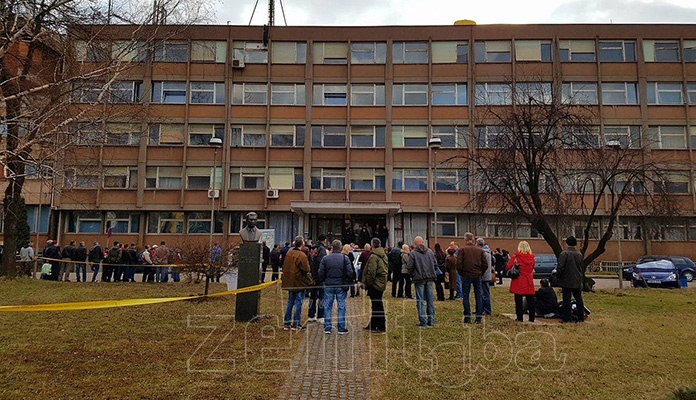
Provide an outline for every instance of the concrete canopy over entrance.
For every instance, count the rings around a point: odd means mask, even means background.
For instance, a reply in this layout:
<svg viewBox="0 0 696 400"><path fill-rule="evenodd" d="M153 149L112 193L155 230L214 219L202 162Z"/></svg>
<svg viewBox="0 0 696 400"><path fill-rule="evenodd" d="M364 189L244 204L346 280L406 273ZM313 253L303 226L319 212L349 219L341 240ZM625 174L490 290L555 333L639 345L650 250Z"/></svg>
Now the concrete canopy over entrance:
<svg viewBox="0 0 696 400"><path fill-rule="evenodd" d="M291 210L299 215L312 214L386 214L393 215L401 212L401 206L399 202L311 202L293 201L291 204Z"/></svg>

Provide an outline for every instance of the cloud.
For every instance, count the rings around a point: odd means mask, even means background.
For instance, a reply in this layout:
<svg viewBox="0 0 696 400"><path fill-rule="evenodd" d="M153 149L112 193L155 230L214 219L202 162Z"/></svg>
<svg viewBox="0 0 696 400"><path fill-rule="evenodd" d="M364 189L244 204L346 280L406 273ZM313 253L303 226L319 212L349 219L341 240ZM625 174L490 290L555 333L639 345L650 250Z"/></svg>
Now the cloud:
<svg viewBox="0 0 696 400"><path fill-rule="evenodd" d="M556 22L561 23L570 22L593 23L607 23L611 22L620 23L693 23L696 19L696 8L654 1L650 2L631 0L627 1L623 0L602 1L596 0L575 0L559 6L551 13L549 22Z"/></svg>

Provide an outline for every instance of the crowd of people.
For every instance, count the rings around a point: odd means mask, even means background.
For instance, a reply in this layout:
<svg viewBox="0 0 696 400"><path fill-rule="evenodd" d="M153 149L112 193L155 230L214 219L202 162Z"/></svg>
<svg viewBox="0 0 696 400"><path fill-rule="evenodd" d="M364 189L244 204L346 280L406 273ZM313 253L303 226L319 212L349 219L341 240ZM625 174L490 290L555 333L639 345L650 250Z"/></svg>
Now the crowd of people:
<svg viewBox="0 0 696 400"><path fill-rule="evenodd" d="M510 278L510 291L513 295L516 321L523 322L524 315L528 313L528 322L534 322L536 316L553 317L561 316L563 322L583 321L581 253L575 249L577 242L573 236L566 239L568 248L560 254L555 277L562 288L563 302L559 308L555 292L546 278L541 281L541 287L536 291L533 278L534 268L534 255L528 242L521 241L514 255L498 248L492 252L483 238L477 238L471 233L466 233L461 248L453 241L445 251L438 242L433 250L427 247L423 238L418 235L411 246L401 242L389 249L385 249L380 238L373 238L361 248L336 240L330 241L322 234L313 247L301 235L281 249L278 245L272 250L270 258L274 275L282 268L282 288L289 292L284 318L284 330L303 330L307 326L302 324L301 313L305 296L309 297L307 321L323 323L325 334L332 334L332 304L337 303L337 334L347 333L345 318L348 293L353 297L359 295L361 288L366 291L371 303L371 315L365 330L382 334L386 329L383 295L391 281L391 297L415 299L419 327L433 328L436 321L435 301L445 301L446 290L450 291L448 300L463 299L463 323L481 324L484 317L492 314L490 286L503 283L503 276ZM571 315L571 297L576 299L575 315ZM471 295L473 291L474 302L472 311Z"/></svg>

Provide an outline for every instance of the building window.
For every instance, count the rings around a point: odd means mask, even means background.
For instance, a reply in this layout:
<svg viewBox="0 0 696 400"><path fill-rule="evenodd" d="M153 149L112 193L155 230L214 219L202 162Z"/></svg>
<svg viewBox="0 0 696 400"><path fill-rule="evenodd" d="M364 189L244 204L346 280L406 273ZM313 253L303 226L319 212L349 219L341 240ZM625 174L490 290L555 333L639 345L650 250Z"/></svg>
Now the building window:
<svg viewBox="0 0 696 400"><path fill-rule="evenodd" d="M103 101L102 97L106 96L106 90L104 82L86 81L78 81L73 84L71 96L71 101L74 103L79 103L94 104L100 101Z"/></svg>
<svg viewBox="0 0 696 400"><path fill-rule="evenodd" d="M149 127L149 145L154 146L177 145L182 145L184 142L184 124L151 124Z"/></svg>
<svg viewBox="0 0 696 400"><path fill-rule="evenodd" d="M468 171L463 169L442 169L438 168L433 183L434 190L442 191L451 191L468 192Z"/></svg>
<svg viewBox="0 0 696 400"><path fill-rule="evenodd" d="M647 103L651 105L679 105L683 104L682 84L673 82L647 82Z"/></svg>
<svg viewBox="0 0 696 400"><path fill-rule="evenodd" d="M128 188L133 189L137 189L137 179L138 167L104 167L104 173L103 188L108 189L124 189Z"/></svg>
<svg viewBox="0 0 696 400"><path fill-rule="evenodd" d="M347 64L348 44L343 42L339 43L323 42L317 42L313 44L313 54L314 64Z"/></svg>
<svg viewBox="0 0 696 400"><path fill-rule="evenodd" d="M132 233L139 233L140 229L140 214L121 211L114 211L112 212L106 212L105 219L107 233L110 228L112 233L119 233L123 234Z"/></svg>
<svg viewBox="0 0 696 400"><path fill-rule="evenodd" d="M551 40L517 40L514 42L515 48L515 61L551 62Z"/></svg>
<svg viewBox="0 0 696 400"><path fill-rule="evenodd" d="M567 147L580 149L599 148L600 142L600 132L598 126L584 126L580 127L570 126L562 128L566 136L564 141Z"/></svg>
<svg viewBox="0 0 696 400"><path fill-rule="evenodd" d="M509 84L481 83L476 85L476 103L483 105L512 105L512 86Z"/></svg>
<svg viewBox="0 0 696 400"><path fill-rule="evenodd" d="M428 185L428 171L425 169L394 169L392 175L392 189L395 191L427 191Z"/></svg>
<svg viewBox="0 0 696 400"><path fill-rule="evenodd" d="M239 105L266 105L268 101L268 88L267 84L260 84L242 83L242 84L233 84L233 95L232 104Z"/></svg>
<svg viewBox="0 0 696 400"><path fill-rule="evenodd" d="M44 162L37 160L36 163L29 164L25 164L25 175L26 179L51 179L54 175L54 167L52 163Z"/></svg>
<svg viewBox="0 0 696 400"><path fill-rule="evenodd" d="M433 84L431 87L431 91L432 105L467 105L467 84Z"/></svg>
<svg viewBox="0 0 696 400"><path fill-rule="evenodd" d="M569 62L595 62L595 40L559 40L559 47L560 61Z"/></svg>
<svg viewBox="0 0 696 400"><path fill-rule="evenodd" d="M464 148L468 147L468 127L456 126L432 126L432 136L440 138L442 142L441 146L444 148Z"/></svg>
<svg viewBox="0 0 696 400"><path fill-rule="evenodd" d="M231 147L266 147L266 129L265 125L246 125L238 126L231 126Z"/></svg>
<svg viewBox="0 0 696 400"><path fill-rule="evenodd" d="M114 123L107 123L105 127L106 129L106 145L117 146L138 146L140 143L142 125L138 124Z"/></svg>
<svg viewBox="0 0 696 400"><path fill-rule="evenodd" d="M213 136L222 140L224 137L224 125L202 124L188 124L189 136L188 144L192 146L210 146L209 143Z"/></svg>
<svg viewBox="0 0 696 400"><path fill-rule="evenodd" d="M298 105L305 106L305 84L271 84L271 105Z"/></svg>
<svg viewBox="0 0 696 400"><path fill-rule="evenodd" d="M393 64L428 64L428 42L393 42Z"/></svg>
<svg viewBox="0 0 696 400"><path fill-rule="evenodd" d="M146 189L152 189L177 190L182 188L182 167L147 166L146 169Z"/></svg>
<svg viewBox="0 0 696 400"><path fill-rule="evenodd" d="M152 94L151 101L154 103L177 104L186 104L187 98L187 84L184 82L158 81L153 81L152 86Z"/></svg>
<svg viewBox="0 0 696 400"><path fill-rule="evenodd" d="M275 64L305 64L306 60L307 44L304 42L272 42L272 49L271 62Z"/></svg>
<svg viewBox="0 0 696 400"><path fill-rule="evenodd" d="M614 141L618 141L621 145L622 148L641 148L641 126L615 126L605 125L603 129L605 144Z"/></svg>
<svg viewBox="0 0 696 400"><path fill-rule="evenodd" d="M653 227L652 232L651 239L657 241L679 241L679 242L687 240L686 231L686 226L681 224L675 225L667 225L659 224Z"/></svg>
<svg viewBox="0 0 696 400"><path fill-rule="evenodd" d="M691 105L696 105L696 83L688 83L686 86L688 104Z"/></svg>
<svg viewBox="0 0 696 400"><path fill-rule="evenodd" d="M478 63L507 63L511 62L511 41L475 41L475 61Z"/></svg>
<svg viewBox="0 0 696 400"><path fill-rule="evenodd" d="M542 238L542 236L537 230L537 229L532 226L531 223L524 221L520 221L516 223L516 228L517 238L523 239L536 238Z"/></svg>
<svg viewBox="0 0 696 400"><path fill-rule="evenodd" d="M335 147L346 148L346 126L332 126L324 125L322 126L312 126L312 147Z"/></svg>
<svg viewBox="0 0 696 400"><path fill-rule="evenodd" d="M457 237L457 216L454 214L439 214L437 221L433 219L433 224L437 232L438 237Z"/></svg>
<svg viewBox="0 0 696 400"><path fill-rule="evenodd" d="M423 148L427 147L428 138L427 131L427 126L392 126L392 146L395 148Z"/></svg>
<svg viewBox="0 0 696 400"><path fill-rule="evenodd" d="M215 173L215 182L214 189L221 189L222 177L222 168L216 167L214 172L213 167L186 167L187 189L201 190L202 189L213 189L211 186L211 181L213 173Z"/></svg>
<svg viewBox="0 0 696 400"><path fill-rule="evenodd" d="M238 168L230 168L230 189L239 190L239 189L248 190L261 190L265 189L265 178L264 180L265 171L265 167L242 167Z"/></svg>
<svg viewBox="0 0 696 400"><path fill-rule="evenodd" d="M680 61L679 54L679 41L667 41L643 40L643 50L645 62L676 62Z"/></svg>
<svg viewBox="0 0 696 400"><path fill-rule="evenodd" d="M305 137L305 125L270 125L271 141L271 147L304 147Z"/></svg>
<svg viewBox="0 0 696 400"><path fill-rule="evenodd" d="M109 47L107 42L94 40L90 41L78 40L80 41L75 41L75 56L77 61L86 62L105 62L109 60Z"/></svg>
<svg viewBox="0 0 696 400"><path fill-rule="evenodd" d="M666 171L660 178L660 182L656 183L665 192L671 194L686 194L690 193L689 188L689 175L688 171Z"/></svg>
<svg viewBox="0 0 696 400"><path fill-rule="evenodd" d="M85 189L97 189L99 182L99 173L96 171L88 167L83 166L81 167L70 167L65 170L64 188Z"/></svg>
<svg viewBox="0 0 696 400"><path fill-rule="evenodd" d="M385 85L371 85L351 85L351 106L385 106Z"/></svg>
<svg viewBox="0 0 696 400"><path fill-rule="evenodd" d="M386 43L380 42L374 43L351 43L351 64L384 64L386 61Z"/></svg>
<svg viewBox="0 0 696 400"><path fill-rule="evenodd" d="M345 184L346 176L345 169L314 168L311 169L311 189L332 190L345 190Z"/></svg>
<svg viewBox="0 0 696 400"><path fill-rule="evenodd" d="M392 105L428 105L428 84L393 84Z"/></svg>
<svg viewBox="0 0 696 400"><path fill-rule="evenodd" d="M187 228L187 233L192 234L202 233L208 234L210 233L211 225L211 212L186 212ZM223 229L224 217L218 212L214 213L215 220L214 233L222 233Z"/></svg>
<svg viewBox="0 0 696 400"><path fill-rule="evenodd" d="M184 226L184 212L150 212L148 216L148 223L147 232L157 234L181 234L185 232L183 230Z"/></svg>
<svg viewBox="0 0 696 400"><path fill-rule="evenodd" d="M522 82L516 84L514 90L514 98L515 104L551 104L553 100L552 85L550 82Z"/></svg>
<svg viewBox="0 0 696 400"><path fill-rule="evenodd" d="M629 183L629 178L623 175L617 175L614 184L614 188L615 192L620 193L626 193L641 194L645 192L643 182L639 181L631 180Z"/></svg>
<svg viewBox="0 0 696 400"><path fill-rule="evenodd" d="M362 169L358 168L350 170L350 186L351 190L374 191L385 191L385 169Z"/></svg>
<svg viewBox="0 0 696 400"><path fill-rule="evenodd" d="M696 62L696 40L684 40L683 43L683 57L685 62Z"/></svg>
<svg viewBox="0 0 696 400"><path fill-rule="evenodd" d="M227 42L223 41L194 41L191 42L191 61L196 62L207 62L224 63L226 62Z"/></svg>
<svg viewBox="0 0 696 400"><path fill-rule="evenodd" d="M126 62L144 62L146 59L148 54L146 42L130 40L117 40L112 42L111 55L111 59Z"/></svg>
<svg viewBox="0 0 696 400"><path fill-rule="evenodd" d="M184 41L159 41L155 42L154 53L154 62L186 62L189 60L188 47L188 43Z"/></svg>
<svg viewBox="0 0 696 400"><path fill-rule="evenodd" d="M221 82L190 82L191 98L190 100L191 104L225 104L225 84Z"/></svg>
<svg viewBox="0 0 696 400"><path fill-rule="evenodd" d="M26 205L27 217L27 224L29 225L31 233L47 233L48 231L50 209L50 205L42 205L39 216L39 207L34 205ZM0 212L0 217L5 217L1 214ZM2 231L0 228L0 232Z"/></svg>
<svg viewBox="0 0 696 400"><path fill-rule="evenodd" d="M501 148L505 147L507 138L504 126L481 126L475 128L476 144L478 148Z"/></svg>
<svg viewBox="0 0 696 400"><path fill-rule="evenodd" d="M464 41L459 42L452 41L448 42L431 42L432 58L432 63L436 64L443 63L467 63L469 50L468 47L468 42Z"/></svg>
<svg viewBox="0 0 696 400"><path fill-rule="evenodd" d="M493 238L513 238L513 225L512 221L508 218L501 216L487 216L486 219L486 226L487 236Z"/></svg>
<svg viewBox="0 0 696 400"><path fill-rule="evenodd" d="M635 62L636 58L635 53L635 49L636 45L635 41L621 41L619 40L615 41L599 41L599 62Z"/></svg>
<svg viewBox="0 0 696 400"><path fill-rule="evenodd" d="M648 133L651 143L651 147L661 149L686 149L686 126L650 126L648 129Z"/></svg>
<svg viewBox="0 0 696 400"><path fill-rule="evenodd" d="M110 84L109 91L109 102L114 103L141 103L143 96L143 81L118 81Z"/></svg>
<svg viewBox="0 0 696 400"><path fill-rule="evenodd" d="M385 126L351 126L350 129L351 143L351 147L356 148L381 148L385 147Z"/></svg>
<svg viewBox="0 0 696 400"><path fill-rule="evenodd" d="M67 224L67 233L89 233L98 234L102 233L102 219L101 212L96 211L92 212L69 212Z"/></svg>
<svg viewBox="0 0 696 400"><path fill-rule="evenodd" d="M638 104L637 95L636 83L630 82L605 82L601 84L602 103L608 105L634 105Z"/></svg>
<svg viewBox="0 0 696 400"><path fill-rule="evenodd" d="M303 175L303 168L281 167L269 167L269 182L268 189L289 190L301 190L304 188Z"/></svg>
<svg viewBox="0 0 696 400"><path fill-rule="evenodd" d="M268 52L266 47L260 42L245 42L233 41L234 59L239 60L243 60L247 63L254 64L252 63L265 64L268 62Z"/></svg>
<svg viewBox="0 0 696 400"><path fill-rule="evenodd" d="M334 106L347 106L347 85L318 84L313 85L313 105Z"/></svg>
<svg viewBox="0 0 696 400"><path fill-rule="evenodd" d="M597 84L588 82L570 82L562 84L562 102L570 104L597 104Z"/></svg>

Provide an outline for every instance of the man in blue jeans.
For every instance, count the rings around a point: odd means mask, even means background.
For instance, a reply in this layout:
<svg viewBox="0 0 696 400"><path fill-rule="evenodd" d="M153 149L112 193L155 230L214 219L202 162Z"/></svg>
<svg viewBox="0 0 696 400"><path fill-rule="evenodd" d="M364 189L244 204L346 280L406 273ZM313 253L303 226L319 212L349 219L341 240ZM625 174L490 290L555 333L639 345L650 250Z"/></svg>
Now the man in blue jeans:
<svg viewBox="0 0 696 400"><path fill-rule="evenodd" d="M346 315L346 294L354 278L352 265L347 256L341 254L342 244L341 240L334 240L331 244L331 253L322 258L318 271L318 281L323 282L324 288L324 334L331 334L332 330L332 312L334 297L337 301L338 321L337 328L339 336L348 333L345 321Z"/></svg>
<svg viewBox="0 0 696 400"><path fill-rule="evenodd" d="M474 289L475 305L475 322L479 325L482 321L483 307L481 281L484 272L488 267L488 263L484 251L480 248L476 246L473 233L467 232L464 236L465 241L464 246L459 249L457 256L457 269L459 274L462 278L463 293L464 323L471 323L471 309L469 295L472 285Z"/></svg>
<svg viewBox="0 0 696 400"><path fill-rule="evenodd" d="M410 252L406 267L411 276L414 284L416 295L416 303L419 322L418 327L434 327L435 320L434 299L435 282L437 278L436 271L437 261L432 250L426 247L422 237L418 236L414 239L414 249Z"/></svg>
<svg viewBox="0 0 696 400"><path fill-rule="evenodd" d="M291 330L295 331L305 329L301 322L301 312L306 288L313 283L307 276L310 271L308 259L304 252L301 250L304 243L304 239L301 235L295 238L293 249L289 250L284 258L283 267L282 289L288 291L288 298L284 320L284 330L288 331Z"/></svg>

